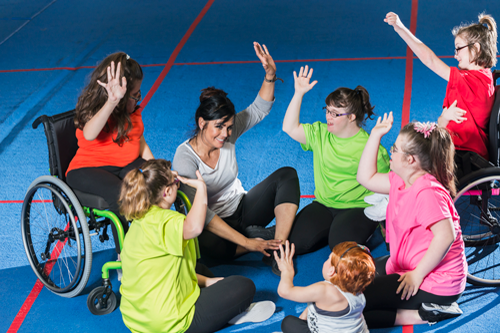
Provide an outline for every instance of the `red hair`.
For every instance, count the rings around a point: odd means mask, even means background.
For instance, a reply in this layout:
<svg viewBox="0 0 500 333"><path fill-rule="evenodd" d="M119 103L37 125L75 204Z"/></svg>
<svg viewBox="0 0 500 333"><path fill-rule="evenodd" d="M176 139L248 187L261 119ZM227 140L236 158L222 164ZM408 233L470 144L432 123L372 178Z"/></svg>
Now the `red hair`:
<svg viewBox="0 0 500 333"><path fill-rule="evenodd" d="M364 291L364 289L375 279L375 264L373 258L369 252L355 242L351 241L338 244L333 248L332 253L331 264L336 268L336 273L329 281L339 287L342 291L351 293L356 295Z"/></svg>

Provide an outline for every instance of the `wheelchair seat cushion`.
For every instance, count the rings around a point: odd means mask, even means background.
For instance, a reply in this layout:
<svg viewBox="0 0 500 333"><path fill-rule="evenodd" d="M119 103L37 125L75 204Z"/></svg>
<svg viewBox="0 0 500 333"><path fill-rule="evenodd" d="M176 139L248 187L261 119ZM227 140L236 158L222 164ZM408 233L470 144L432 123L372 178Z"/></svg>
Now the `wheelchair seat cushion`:
<svg viewBox="0 0 500 333"><path fill-rule="evenodd" d="M108 203L101 197L97 195L87 193L79 191L75 189L72 189L79 200L81 205L87 207L93 208L101 210L108 209L109 207Z"/></svg>

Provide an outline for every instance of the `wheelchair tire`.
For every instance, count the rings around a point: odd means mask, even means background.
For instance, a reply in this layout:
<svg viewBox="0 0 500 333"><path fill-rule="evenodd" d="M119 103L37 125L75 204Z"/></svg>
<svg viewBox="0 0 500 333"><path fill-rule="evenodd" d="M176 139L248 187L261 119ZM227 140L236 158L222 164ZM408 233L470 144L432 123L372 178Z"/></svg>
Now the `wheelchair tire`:
<svg viewBox="0 0 500 333"><path fill-rule="evenodd" d="M500 172L500 168L492 167L474 172L460 180L460 185L454 201L459 214L463 240L465 244L465 253L469 267L467 281L472 284L483 286L493 286L500 285Z"/></svg>
<svg viewBox="0 0 500 333"><path fill-rule="evenodd" d="M90 274L92 263L92 249L88 226L86 217L78 200L70 188L59 179L51 176L41 176L32 182L27 191L23 204L21 218L21 228L24 247L31 266L38 278L51 292L64 297L73 297L79 295L86 285Z"/></svg>
<svg viewBox="0 0 500 333"><path fill-rule="evenodd" d="M112 313L116 309L117 305L117 299L115 293L108 287L101 286L92 290L89 295L87 299L87 306L90 312L95 315L104 315Z"/></svg>

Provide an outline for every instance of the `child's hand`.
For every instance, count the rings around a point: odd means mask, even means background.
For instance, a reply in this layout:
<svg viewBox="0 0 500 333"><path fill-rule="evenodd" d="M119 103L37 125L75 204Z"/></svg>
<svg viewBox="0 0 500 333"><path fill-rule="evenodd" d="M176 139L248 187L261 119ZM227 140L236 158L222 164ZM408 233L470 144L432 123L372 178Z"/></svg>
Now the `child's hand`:
<svg viewBox="0 0 500 333"><path fill-rule="evenodd" d="M106 89L108 96L108 100L111 102L116 103L121 100L124 96L127 90L127 84L125 76L121 78L121 86L120 83L121 67L121 63L118 63L115 73L115 63L112 61L110 66L107 67L107 83L103 83L97 79L97 83Z"/></svg>
<svg viewBox="0 0 500 333"><path fill-rule="evenodd" d="M457 103L456 99L448 108L444 108L442 113L441 115L446 122L453 121L459 124L464 121L468 119L464 117L467 112L464 110L457 107L456 108Z"/></svg>
<svg viewBox="0 0 500 333"><path fill-rule="evenodd" d="M398 282L401 282L396 292L398 295L402 290L401 300L409 300L410 297L415 295L418 291L420 286L423 281L423 277L419 276L419 274L413 270L402 275L398 280Z"/></svg>
<svg viewBox="0 0 500 333"><path fill-rule="evenodd" d="M199 170L196 170L197 179L192 179L180 176L176 171L172 171L173 174L184 184L197 189L201 187L206 187L205 183L203 179Z"/></svg>
<svg viewBox="0 0 500 333"><path fill-rule="evenodd" d="M304 67L300 67L300 71L298 77L295 71L293 72L295 85L295 92L303 95L309 91L316 85L318 81L314 81L311 83L309 83L313 73L313 69L311 67L310 71L307 64L304 69Z"/></svg>
<svg viewBox="0 0 500 333"><path fill-rule="evenodd" d="M285 245L285 249L283 249L283 245L280 243L280 257L275 250L274 255L275 259L282 274L286 274L287 272L290 276L294 276L293 258L295 251L295 247L293 243L291 245L287 239Z"/></svg>
<svg viewBox="0 0 500 333"><path fill-rule="evenodd" d="M395 31L398 28L404 28L404 26L399 18L400 17L396 14L392 12L389 12L384 20L384 22L388 23L389 25L394 27Z"/></svg>
<svg viewBox="0 0 500 333"><path fill-rule="evenodd" d="M392 127L393 121L393 115L391 110L388 117L386 113L384 113L383 120L381 116L378 119L375 127L372 129L371 134L373 136L379 136L379 139L380 138L389 132Z"/></svg>
<svg viewBox="0 0 500 333"><path fill-rule="evenodd" d="M209 287L219 281L225 279L222 277L216 277L212 278L207 278L205 282L205 287Z"/></svg>

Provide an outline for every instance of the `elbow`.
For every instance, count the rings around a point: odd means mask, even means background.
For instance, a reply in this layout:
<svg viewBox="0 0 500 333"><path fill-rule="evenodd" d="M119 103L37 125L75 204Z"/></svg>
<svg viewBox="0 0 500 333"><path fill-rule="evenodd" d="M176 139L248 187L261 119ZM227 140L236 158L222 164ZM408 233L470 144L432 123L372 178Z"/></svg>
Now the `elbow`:
<svg viewBox="0 0 500 333"><path fill-rule="evenodd" d="M89 134L87 130L86 132L84 127L83 133L83 137L84 135L85 140L89 141L93 141L96 137L91 135L90 132Z"/></svg>

